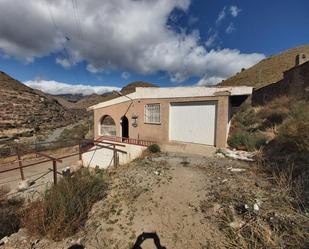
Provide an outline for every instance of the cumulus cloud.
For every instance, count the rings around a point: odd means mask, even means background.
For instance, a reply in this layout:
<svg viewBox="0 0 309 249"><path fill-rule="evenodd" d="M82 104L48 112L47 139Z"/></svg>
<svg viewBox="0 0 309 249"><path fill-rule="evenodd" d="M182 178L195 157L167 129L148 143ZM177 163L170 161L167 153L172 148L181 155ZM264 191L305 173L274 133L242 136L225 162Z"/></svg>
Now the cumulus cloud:
<svg viewBox="0 0 309 249"><path fill-rule="evenodd" d="M241 9L238 7L234 5L230 6L230 10L229 8L231 14L233 17L237 17L240 12L241 12Z"/></svg>
<svg viewBox="0 0 309 249"><path fill-rule="evenodd" d="M146 75L158 72L166 72L172 81L180 82L192 77L226 77L241 69L240 64L248 67L265 57L261 54L244 54L232 49L216 50L208 51L204 42L200 36L198 30L189 31L181 27L176 30L168 25L169 18L175 9L187 14L192 0L153 0L149 1L143 0L135 1L131 0L108 0L104 1L98 0L79 1L45 0L40 1L34 0L0 0L0 9L5 9L0 16L0 48L5 55L12 56L30 62L37 58L53 53L57 55L56 63L68 68L85 60L87 70L93 73L114 69ZM224 20L228 10L226 6L218 16L218 20ZM222 54L228 58L233 58L238 61L225 60L222 61Z"/></svg>
<svg viewBox="0 0 309 249"><path fill-rule="evenodd" d="M101 94L115 90L120 90L119 88L110 86L94 86L82 84L72 84L64 83L50 80L42 80L38 79L38 80L27 81L23 83L32 88L40 90L46 93L59 95L57 94L79 94L88 95L96 93L97 94Z"/></svg>
<svg viewBox="0 0 309 249"><path fill-rule="evenodd" d="M260 54L254 53L245 55L240 53L240 51L235 49L234 50L226 49L219 50L221 51L212 50L205 55L207 62L207 68L205 73L201 79L198 83L200 85L214 84L218 83L222 80L227 78L232 75L241 70L241 68L247 68L251 66L254 61L260 61L264 57Z"/></svg>

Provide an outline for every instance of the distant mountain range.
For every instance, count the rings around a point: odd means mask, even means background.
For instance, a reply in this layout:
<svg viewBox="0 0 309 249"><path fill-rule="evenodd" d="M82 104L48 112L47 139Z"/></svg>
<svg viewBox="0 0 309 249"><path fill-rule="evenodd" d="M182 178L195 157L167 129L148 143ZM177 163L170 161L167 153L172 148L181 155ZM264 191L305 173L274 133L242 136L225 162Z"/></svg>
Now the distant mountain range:
<svg viewBox="0 0 309 249"><path fill-rule="evenodd" d="M247 69L243 69L243 70L235 75L219 83L219 85L224 86L235 86L240 85L251 86L257 88L271 84L277 82L283 78L283 72L295 66L295 61L296 55L300 53L304 53L309 57L309 45L304 45L302 46L296 47L285 51L276 55L271 56L261 61L255 65Z"/></svg>
<svg viewBox="0 0 309 249"><path fill-rule="evenodd" d="M101 94L103 95L95 94L84 96L80 94L76 95L67 94L63 95L52 95L44 93L42 91L31 88L14 79L5 73L0 71L0 137L9 136L31 130L33 131L45 128L51 129L68 125L87 117L87 113L86 108L92 105L115 98L120 96L112 92ZM155 85L144 82L133 82L124 87L121 91L124 95L134 91L136 87L140 86L149 87L154 87Z"/></svg>

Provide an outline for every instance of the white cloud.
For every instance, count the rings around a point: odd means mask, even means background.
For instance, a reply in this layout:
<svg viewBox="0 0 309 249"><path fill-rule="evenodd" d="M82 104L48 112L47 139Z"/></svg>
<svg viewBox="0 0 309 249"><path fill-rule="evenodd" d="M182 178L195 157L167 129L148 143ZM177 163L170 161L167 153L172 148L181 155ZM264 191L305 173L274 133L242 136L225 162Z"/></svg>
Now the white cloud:
<svg viewBox="0 0 309 249"><path fill-rule="evenodd" d="M242 10L238 7L234 5L229 7L231 8L229 9L231 14L233 17L237 17L238 15L241 11Z"/></svg>
<svg viewBox="0 0 309 249"><path fill-rule="evenodd" d="M71 84L54 81L42 80L38 79L38 80L27 81L23 83L32 88L40 90L46 93L53 94L78 94L89 95L94 93L101 94L107 92L109 92L115 90L120 90L119 88L110 86L94 86L82 84Z"/></svg>
<svg viewBox="0 0 309 249"><path fill-rule="evenodd" d="M232 21L228 26L225 31L227 34L231 34L235 29L234 24Z"/></svg>
<svg viewBox="0 0 309 249"><path fill-rule="evenodd" d="M208 47L213 47L215 44L218 38L218 32L216 32L210 35L209 36L206 42L205 41L205 46Z"/></svg>
<svg viewBox="0 0 309 249"><path fill-rule="evenodd" d="M216 24L219 24L226 16L226 6L219 12L216 22Z"/></svg>
<svg viewBox="0 0 309 249"><path fill-rule="evenodd" d="M94 73L112 70L114 69L141 74L152 74L158 72L166 72L170 79L177 82L185 80L190 77L202 77L206 75L210 77L226 77L242 69L238 65L245 64L247 68L265 57L261 54L242 54L237 50L235 58L235 50L229 49L208 51L197 30L189 31L181 27L177 31L168 26L167 22L173 10L178 9L187 15L191 0L153 0L149 1L109 0L103 1L99 0L77 1L79 8L73 8L72 1L50 0L39 1L35 0L0 0L0 9L5 9L0 16L0 49L6 55L12 56L30 62L37 58L53 53L57 53L56 63L68 68L85 60L88 71ZM225 18L228 10L226 6L220 13L218 17L219 22ZM238 61L222 60L223 53L226 58L233 58Z"/></svg>
<svg viewBox="0 0 309 249"><path fill-rule="evenodd" d="M122 72L121 75L121 76L123 79L127 79L131 76L130 73L126 72Z"/></svg>
<svg viewBox="0 0 309 249"><path fill-rule="evenodd" d="M207 53L206 60L206 64L205 62L207 68L205 73L201 79L198 83L199 85L212 84L218 83L222 80L227 78L239 71L243 68L247 68L254 64L257 61L259 61L265 57L260 54L255 53L253 54L246 54L248 55L241 54L239 50L221 49L223 50L212 50Z"/></svg>
<svg viewBox="0 0 309 249"><path fill-rule="evenodd" d="M210 78L205 77L204 79L204 77L200 79L197 83L197 85L201 86L206 85L215 85L219 83L226 78L216 77L208 77Z"/></svg>

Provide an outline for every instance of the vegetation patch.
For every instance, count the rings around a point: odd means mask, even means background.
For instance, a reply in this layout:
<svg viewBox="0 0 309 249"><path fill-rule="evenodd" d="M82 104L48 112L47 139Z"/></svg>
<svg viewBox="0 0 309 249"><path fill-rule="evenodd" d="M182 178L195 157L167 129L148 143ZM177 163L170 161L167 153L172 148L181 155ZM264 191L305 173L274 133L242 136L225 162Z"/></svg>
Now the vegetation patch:
<svg viewBox="0 0 309 249"><path fill-rule="evenodd" d="M61 179L58 184L53 186L45 192L44 197L29 204L25 213L23 220L23 225L27 228L30 233L40 235L47 236L52 239L56 240L60 240L77 232L79 228L83 226L87 218L88 213L91 209L92 205L99 200L105 197L107 186L104 171L98 170L91 172L87 169L82 169L71 177Z"/></svg>
<svg viewBox="0 0 309 249"><path fill-rule="evenodd" d="M60 135L59 139L60 141L67 140L75 140L84 139L89 130L89 128L86 122L83 122L85 123L79 124L70 129L64 129Z"/></svg>
<svg viewBox="0 0 309 249"><path fill-rule="evenodd" d="M263 144L264 146L267 140L267 136L264 134L260 132L259 132L258 132L238 131L230 136L228 140L228 143L231 147L242 150L253 151L259 149Z"/></svg>
<svg viewBox="0 0 309 249"><path fill-rule="evenodd" d="M9 189L2 186L1 188L0 186L0 239L6 236L8 236L18 231L20 227L21 223L21 213L24 200L20 198L11 198L9 199L6 194L9 192Z"/></svg>
<svg viewBox="0 0 309 249"><path fill-rule="evenodd" d="M160 146L157 144L153 144L148 147L148 151L152 153L157 153L161 151Z"/></svg>

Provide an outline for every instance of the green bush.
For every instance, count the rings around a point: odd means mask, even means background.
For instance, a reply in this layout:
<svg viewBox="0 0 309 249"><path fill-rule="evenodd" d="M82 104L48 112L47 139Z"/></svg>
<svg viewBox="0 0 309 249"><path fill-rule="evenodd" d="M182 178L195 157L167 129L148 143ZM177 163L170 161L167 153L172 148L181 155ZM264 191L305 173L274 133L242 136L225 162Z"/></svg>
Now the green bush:
<svg viewBox="0 0 309 249"><path fill-rule="evenodd" d="M252 133L244 131L240 131L231 135L228 140L228 143L230 147L238 149L252 151L258 149L267 142L267 137L263 134L259 132Z"/></svg>
<svg viewBox="0 0 309 249"><path fill-rule="evenodd" d="M152 153L157 153L161 151L160 146L157 144L153 144L148 147L148 151Z"/></svg>
<svg viewBox="0 0 309 249"><path fill-rule="evenodd" d="M87 169L83 169L68 178L62 178L57 185L52 186L50 189L46 190L44 197L29 204L23 219L23 223L30 233L38 235L46 235L54 240L58 240L74 234L84 223L93 204L104 197L107 186L104 175L100 169L92 173Z"/></svg>

